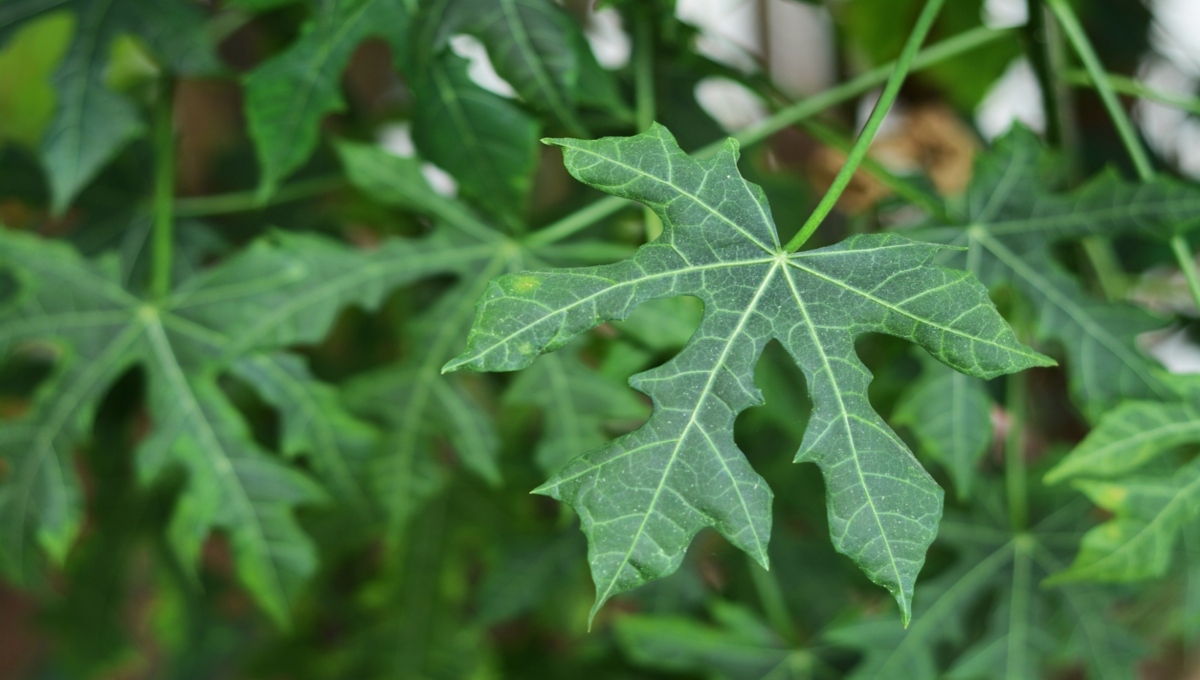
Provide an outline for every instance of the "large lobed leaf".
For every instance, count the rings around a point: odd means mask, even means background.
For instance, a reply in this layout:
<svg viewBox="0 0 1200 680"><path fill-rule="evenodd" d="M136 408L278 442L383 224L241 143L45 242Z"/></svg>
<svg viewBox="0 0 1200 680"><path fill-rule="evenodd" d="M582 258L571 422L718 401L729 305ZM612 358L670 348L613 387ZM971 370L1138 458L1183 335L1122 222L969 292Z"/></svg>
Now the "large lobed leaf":
<svg viewBox="0 0 1200 680"><path fill-rule="evenodd" d="M330 425L345 419L327 388L313 382L297 360L278 351L321 339L343 305L375 305L393 287L432 273L451 270L470 249L452 246L439 236L416 242L392 241L372 252L355 251L318 238L280 234L254 244L221 266L187 281L163 301L146 300L122 287L115 260L86 261L68 246L0 229L0 269L16 278L19 290L0 310L0 358L21 345L50 345L58 353L55 376L41 388L29 414L0 424L0 452L10 471L0 488L0 565L18 577L33 564L29 543L37 543L60 562L80 530L82 497L71 460L72 446L87 436L96 405L114 379L135 364L146 369L153 432L137 452L139 477L148 482L172 466L187 473L187 487L178 501L169 528L170 542L186 566L194 565L207 534L219 528L230 536L239 575L265 609L278 620L287 621L291 596L315 567L314 550L291 516L294 506L321 500L326 494L303 474L262 449L216 383L218 375L229 368L262 391L268 401L281 407L285 452L312 454L316 471L339 498L353 497L363 480L353 479L369 437L362 423L330 433Z"/></svg>
<svg viewBox="0 0 1200 680"><path fill-rule="evenodd" d="M666 128L656 125L643 135L594 141L552 140L564 149L568 169L583 182L652 207L666 225L663 236L624 261L608 266L506 275L492 282L479 304L466 351L444 369L516 370L605 320L625 318L641 301L690 294L705 302L701 326L680 354L660 367L633 377L631 384L654 399L654 412L644 427L575 459L537 490L573 505L588 536L597 600L593 613L611 596L676 570L693 535L708 525L767 566L771 492L732 441L733 421L739 412L762 401L752 379L755 363L768 340L778 339L807 374L814 411L796 461L816 462L825 474L830 527L835 546L895 596L907 621L913 585L941 515L942 492L867 401L870 374L854 354L855 337L877 331L917 342L942 362L975 376L989 377L1051 362L1019 343L971 275L929 264L939 247L892 235L861 235L829 248L792 254L782 249L762 191L737 173L737 143L730 140L712 160L700 161L683 154Z"/></svg>

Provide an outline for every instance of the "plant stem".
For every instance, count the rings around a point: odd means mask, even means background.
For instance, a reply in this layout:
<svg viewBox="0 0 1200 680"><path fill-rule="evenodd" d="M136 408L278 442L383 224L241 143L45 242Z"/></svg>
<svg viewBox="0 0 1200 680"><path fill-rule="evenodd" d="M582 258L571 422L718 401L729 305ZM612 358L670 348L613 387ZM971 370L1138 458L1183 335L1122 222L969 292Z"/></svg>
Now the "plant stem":
<svg viewBox="0 0 1200 680"><path fill-rule="evenodd" d="M1138 97L1195 114L1200 116L1200 98L1165 92L1158 90L1132 78L1112 73L1106 73L1105 78L1113 90L1118 93ZM1095 83L1084 70L1069 70L1063 76L1064 80L1070 84L1087 87L1095 87Z"/></svg>
<svg viewBox="0 0 1200 680"><path fill-rule="evenodd" d="M1117 97L1098 58L1074 12L1066 0L1046 0L1048 5L1054 13L1072 46L1082 62L1105 106L1142 181L1148 181L1153 178L1153 166L1134 129L1132 123Z"/></svg>
<svg viewBox="0 0 1200 680"><path fill-rule="evenodd" d="M1148 182L1154 179L1153 166L1133 127L1132 123L1117 98L1111 80L1101 64L1076 17L1066 0L1047 0L1062 26L1075 51L1083 62L1086 71L1103 102L1133 162L1141 182ZM1195 261L1188 245L1182 236L1176 235L1169 241L1176 259L1187 280L1194 303L1200 308L1200 281L1197 276Z"/></svg>
<svg viewBox="0 0 1200 680"><path fill-rule="evenodd" d="M773 574L765 569L752 559L747 558L747 563L755 590L762 606L768 622L775 631L784 641L794 644L799 641L798 634L790 615L787 610L781 587Z"/></svg>
<svg viewBox="0 0 1200 680"><path fill-rule="evenodd" d="M151 296L156 300L164 298L170 293L173 265L175 162L175 137L173 119L173 101L174 93L173 82L165 76L160 83L160 88L154 110L154 140L155 160L151 275L150 288Z"/></svg>
<svg viewBox="0 0 1200 680"><path fill-rule="evenodd" d="M891 106L895 100L921 45L924 41L945 0L927 0L890 77L865 126L830 188L800 230L785 246L786 252L795 252L807 241L832 209L849 183L866 154L871 143Z"/></svg>
<svg viewBox="0 0 1200 680"><path fill-rule="evenodd" d="M341 175L304 180L283 186L265 203L258 201L256 190L179 199L176 204L176 214L180 217L203 217L249 211L258 211L270 206L309 198L338 190L346 186L346 182Z"/></svg>
<svg viewBox="0 0 1200 680"><path fill-rule="evenodd" d="M1196 305L1200 310L1200 277L1194 257L1187 242L1183 236L1178 234L1170 239L1170 244L1187 282L1189 290Z"/></svg>
<svg viewBox="0 0 1200 680"><path fill-rule="evenodd" d="M1043 86L1048 101L1053 102L1055 115L1049 118L1053 125L1065 156L1068 185L1074 189L1081 181L1081 163L1080 142L1073 95L1066 76L1067 68L1067 55L1062 33L1056 20L1047 8L1030 0L1030 11L1041 19L1041 28L1045 43L1045 60L1048 70ZM1083 250L1094 271L1106 299L1111 301L1123 298L1126 286L1126 278L1109 238L1094 235L1083 237L1080 242Z"/></svg>
<svg viewBox="0 0 1200 680"><path fill-rule="evenodd" d="M863 157L861 166L864 171L910 203L919 206L941 221L948 223L958 223L962 221L949 213L943 201L916 185L894 174L870 157ZM829 126L814 120L806 120L799 124L805 131L820 142L846 153L852 148L852 143L845 136Z"/></svg>
<svg viewBox="0 0 1200 680"><path fill-rule="evenodd" d="M1040 0L1025 0L1028 21L1021 31L1027 57L1036 75L1041 87L1042 102L1047 122L1048 140L1052 146L1061 146L1063 142L1062 127L1054 124L1063 118L1056 89L1056 80L1051 61L1046 15Z"/></svg>
<svg viewBox="0 0 1200 680"><path fill-rule="evenodd" d="M639 132L645 132L650 128L656 117L654 58L655 54L654 35L655 25L648 5L642 4L637 6L636 47L635 82L636 116L636 127ZM662 232L662 222L650 207L643 206L643 215L646 241L650 242L658 238Z"/></svg>
<svg viewBox="0 0 1200 680"><path fill-rule="evenodd" d="M853 79L783 109L764 120L734 135L734 139L744 146L756 144L774 134L818 113L862 94L886 80L897 64L893 61L866 72ZM600 200L528 236L524 241L528 246L535 247L559 241L627 207L631 202L625 199L611 196ZM912 70L928 67L1012 35L1010 30L995 30L981 27L967 31L939 43L919 53L912 63ZM695 152L696 157L704 158L715 154L725 142L718 140Z"/></svg>
<svg viewBox="0 0 1200 680"><path fill-rule="evenodd" d="M1111 242L1107 237L1093 235L1084 237L1079 241L1095 273L1101 289L1106 299L1110 301L1123 300L1126 290L1126 276L1113 249Z"/></svg>

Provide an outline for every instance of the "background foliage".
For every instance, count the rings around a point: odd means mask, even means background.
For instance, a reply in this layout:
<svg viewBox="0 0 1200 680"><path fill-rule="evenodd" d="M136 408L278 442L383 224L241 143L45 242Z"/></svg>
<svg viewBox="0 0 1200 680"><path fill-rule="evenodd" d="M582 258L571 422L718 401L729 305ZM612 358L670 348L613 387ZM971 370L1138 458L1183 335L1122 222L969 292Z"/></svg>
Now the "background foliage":
<svg viewBox="0 0 1200 680"><path fill-rule="evenodd" d="M1026 26L988 29L981 0L946 2L900 94L905 109L893 117L841 201L797 258L814 276L789 282L798 297L832 298L830 282L878 281L869 294L901 307L939 285L953 292L919 312L947 327L986 304L980 280L1000 311L961 324L1009 352L973 362L946 343L848 302L804 322L776 310L715 366L742 381L713 397L653 384L696 362L722 313L747 311L736 280L647 291L494 361L483 359L489 326L523 319L513 300L549 305L581 286L578 267L596 266L615 286L670 247L694 255L727 233L661 206L658 214L597 189L656 201L619 172L570 154L633 155L658 179L720 169L727 180L704 191L761 186L731 212L771 206L742 246L776 248L804 224L844 159L862 100L886 80L925 2L885 0L810 1L829 17L837 83L796 101L764 61L719 60L671 1L614 1L604 8L539 0L0 0L0 574L0 674L6 677L585 678L1181 678L1197 672L1200 395L1194 378L1165 369L1162 328L1187 349L1200 288L1192 255L1200 192L1168 159L1148 157L1110 87L1200 111L1195 98L1163 95L1127 78L1149 48L1150 12L1133 0L1029 2ZM705 408L706 444L754 483L759 513L735 528L718 496L675 481L671 491L713 513L655 519L665 558L624 578L636 541L614 569L599 548L626 547L629 531L598 537L595 527L637 500L636 484L591 506L577 486L581 470L656 428L650 395L659 407ZM886 436L868 458L939 499L906 447L946 492L941 522L924 517L912 546L912 572L889 579L843 511L851 492L800 459L836 466L815 444L831 430L828 394L854 396L853 416ZM1018 127L988 145L971 128L970 113L1022 54L1044 86L1045 133ZM842 347L843 368L823 376L781 330L786 321ZM714 81L739 83L761 112L734 126L700 95ZM829 273L820 258L908 243L902 237L952 248L905 245L913 253ZM632 54L602 66L588 40L616 17ZM762 274L757 305L776 269L740 254L744 277ZM442 372L449 361L479 369L527 367L517 373ZM885 509L909 513L914 497L901 494ZM576 142L649 131L652 136L617 142ZM744 527L769 528L769 541L744 539ZM668 442L687 443L683 431L654 430Z"/></svg>

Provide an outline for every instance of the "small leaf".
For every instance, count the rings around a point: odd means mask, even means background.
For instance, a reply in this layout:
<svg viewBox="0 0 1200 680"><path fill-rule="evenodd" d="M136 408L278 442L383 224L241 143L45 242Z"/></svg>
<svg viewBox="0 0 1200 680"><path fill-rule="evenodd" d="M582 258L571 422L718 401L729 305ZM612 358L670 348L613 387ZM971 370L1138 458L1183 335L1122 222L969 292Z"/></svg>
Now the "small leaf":
<svg viewBox="0 0 1200 680"><path fill-rule="evenodd" d="M1080 480L1074 485L1099 506L1113 513L1115 518L1089 531L1082 540L1079 553L1070 568L1050 579L1051 584L1085 580L1090 581L1121 582L1160 577L1167 573L1176 546L1185 527L1194 527L1200 508L1200 464L1191 463L1168 477L1134 477L1110 481Z"/></svg>
<svg viewBox="0 0 1200 680"><path fill-rule="evenodd" d="M722 625L711 625L698 622L691 617L658 615L626 615L616 619L615 630L617 644L630 661L642 667L671 672L703 673L707 678L765 678L782 669L794 672L809 670L814 660L808 652L789 650L749 611L736 604L717 601L714 607L714 618L723 619Z"/></svg>
<svg viewBox="0 0 1200 680"><path fill-rule="evenodd" d="M421 155L453 175L464 193L511 225L520 224L532 185L533 173L536 167L538 126L535 120L517 105L476 85L467 75L466 61L449 52L431 58L413 73L412 84L416 100L413 115L414 140Z"/></svg>
<svg viewBox="0 0 1200 680"><path fill-rule="evenodd" d="M322 117L345 106L340 94L341 75L354 51L363 40L374 35L388 37L396 47L406 45L408 17L400 0L320 0L314 18L304 34L287 50L259 66L246 77L246 115L261 167L259 195L264 200L272 195L282 180L305 163L316 147Z"/></svg>
<svg viewBox="0 0 1200 680"><path fill-rule="evenodd" d="M203 16L195 6L178 0L73 0L65 6L73 9L78 16L75 36L55 77L55 88L58 94L58 109L42 142L42 159L48 175L54 212L61 213L109 160L144 130L136 108L125 97L109 90L104 82L110 42L123 33L131 32L142 38L179 73L201 73L215 70L217 62L203 28ZM52 2L41 2L42 10L60 6ZM31 3L18 3L31 9Z"/></svg>
<svg viewBox="0 0 1200 680"><path fill-rule="evenodd" d="M521 372L504 397L507 401L537 406L542 410L545 425L535 456L537 464L548 475L553 474L582 452L598 448L609 440L604 425L614 420L644 419L649 409L624 386L588 369L574 355L557 353L541 356L528 370Z"/></svg>
<svg viewBox="0 0 1200 680"><path fill-rule="evenodd" d="M923 361L923 379L901 395L892 419L895 424L907 426L919 440L922 451L945 466L953 481L960 500L969 499L972 482L978 472L978 466L993 438L991 415L992 403L982 382L932 361Z"/></svg>
<svg viewBox="0 0 1200 680"><path fill-rule="evenodd" d="M548 0L451 0L438 28L438 43L443 42L453 33L468 32L478 36L487 49L497 73L511 84L525 102L554 116L572 135L585 136L587 131L574 113L582 60L577 47L586 47L573 20L560 8Z"/></svg>
<svg viewBox="0 0 1200 680"><path fill-rule="evenodd" d="M835 548L854 559L869 577L893 593L907 621L912 587L941 513L942 492L875 412L865 397L870 375L854 354L854 337L867 332L889 333L919 343L943 363L985 378L1051 362L1018 343L977 281L965 273L928 264L939 248L890 235L858 236L826 249L790 254L782 250L761 189L742 180L737 169L737 143L730 141L714 159L701 162L684 154L666 129L657 125L644 135L595 141L553 140L565 149L566 166L579 179L611 193L646 203L664 220L664 235L623 262L607 266L505 275L493 282L480 302L465 352L443 369L516 370L605 320L625 318L639 302L689 294L704 301L706 315L683 352L662 366L633 377L631 384L654 399L655 411L644 427L575 459L537 491L572 504L588 537L597 598L593 613L610 597L676 570L693 535L709 525L766 566L771 492L734 444L731 430L737 413L762 401L752 382L754 366L768 339L778 339L806 373L815 409L796 461L818 462L826 477L829 519Z"/></svg>
<svg viewBox="0 0 1200 680"><path fill-rule="evenodd" d="M1052 484L1074 477L1117 477L1131 472L1164 453L1185 444L1200 442L1200 412L1190 403L1131 402L1123 404L1104 415L1088 436L1057 465L1046 474L1045 481Z"/></svg>

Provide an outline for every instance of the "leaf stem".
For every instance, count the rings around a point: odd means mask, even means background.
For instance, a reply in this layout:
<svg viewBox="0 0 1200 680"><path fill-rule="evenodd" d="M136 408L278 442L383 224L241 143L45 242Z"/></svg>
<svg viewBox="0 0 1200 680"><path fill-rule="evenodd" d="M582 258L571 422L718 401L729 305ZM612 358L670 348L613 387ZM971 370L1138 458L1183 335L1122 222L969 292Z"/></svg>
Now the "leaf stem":
<svg viewBox="0 0 1200 680"><path fill-rule="evenodd" d="M1132 161L1141 180L1148 181L1154 177L1153 166L1140 141L1127 114L1118 99L1096 54L1074 12L1066 0L1045 0L1055 15L1073 48L1081 60L1105 106Z"/></svg>
<svg viewBox="0 0 1200 680"><path fill-rule="evenodd" d="M310 198L341 189L347 185L346 180L339 175L298 181L284 186L274 193L266 203L259 201L257 191L253 190L179 199L176 203L176 214L180 217L203 217L249 211L258 211L274 205Z"/></svg>
<svg viewBox="0 0 1200 680"><path fill-rule="evenodd" d="M795 252L809 239L832 209L849 183L866 154L888 111L895 100L916 56L945 0L927 0L890 77L865 126L830 188L799 231L785 246L786 252Z"/></svg>
<svg viewBox="0 0 1200 680"><path fill-rule="evenodd" d="M1109 76L1103 67L1069 4L1064 0L1047 0L1063 28L1070 42L1084 64L1086 72L1102 100L1133 162L1141 182L1148 182L1154 179L1153 166L1126 112L1118 100ZM1182 236L1176 235L1169 241L1176 259L1187 280L1194 303L1200 308L1200 279L1197 275L1196 264L1188 245Z"/></svg>
<svg viewBox="0 0 1200 680"><path fill-rule="evenodd" d="M635 82L636 126L638 131L643 132L649 129L656 117L655 70L654 22L648 5L642 4L637 7ZM658 238L662 232L662 222L650 207L644 206L643 213L646 241L650 242Z"/></svg>
<svg viewBox="0 0 1200 680"><path fill-rule="evenodd" d="M1200 116L1200 98L1166 92L1151 87L1135 79L1120 75L1106 72L1105 77L1112 89L1118 93L1138 97L1195 114ZM1086 71L1073 69L1063 74L1063 79L1068 83L1079 86L1096 88L1095 83Z"/></svg>
<svg viewBox="0 0 1200 680"><path fill-rule="evenodd" d="M772 573L765 569L747 554L747 566L750 572L753 584L767 619L773 629L784 641L794 644L799 641L798 633L787 608L781 587Z"/></svg>
<svg viewBox="0 0 1200 680"><path fill-rule="evenodd" d="M1027 0L1032 25L1036 21L1038 29L1031 39L1032 56L1041 56L1045 71L1039 71L1049 126L1065 156L1068 185L1073 188L1080 184L1080 143L1073 94L1066 77L1067 67L1067 55L1062 33L1054 16L1042 3L1035 0ZM1080 244L1095 274L1105 298L1111 301L1123 298L1126 286L1126 278L1108 238L1094 235L1081 238Z"/></svg>
<svg viewBox="0 0 1200 680"><path fill-rule="evenodd" d="M753 145L790 126L836 105L865 93L886 80L896 66L896 61L872 69L846 82L784 108L764 120L737 133L734 138L744 146ZM597 201L528 236L524 241L528 246L535 247L560 241L629 206L631 201L611 196ZM949 38L920 52L912 62L912 70L928 67L997 41L1012 34L1011 29L998 30L979 27ZM702 158L712 156L725 141L718 140L697 151L695 155Z"/></svg>
<svg viewBox="0 0 1200 680"><path fill-rule="evenodd" d="M861 167L864 171L911 204L921 207L940 221L947 223L962 223L962 219L951 214L942 200L919 186L893 173L868 156L863 158ZM819 141L846 154L852 149L852 142L833 128L815 120L805 120L799 124L806 132Z"/></svg>
<svg viewBox="0 0 1200 680"><path fill-rule="evenodd" d="M1195 259L1187 242L1183 236L1178 234L1170 239L1170 244L1187 282L1189 290L1196 305L1200 310L1200 274L1197 270Z"/></svg>
<svg viewBox="0 0 1200 680"><path fill-rule="evenodd" d="M173 117L174 86L170 78L164 77L160 82L160 89L154 109L154 134L155 168L154 180L152 257L150 291L154 299L164 299L171 291L173 263L175 166L175 137Z"/></svg>

